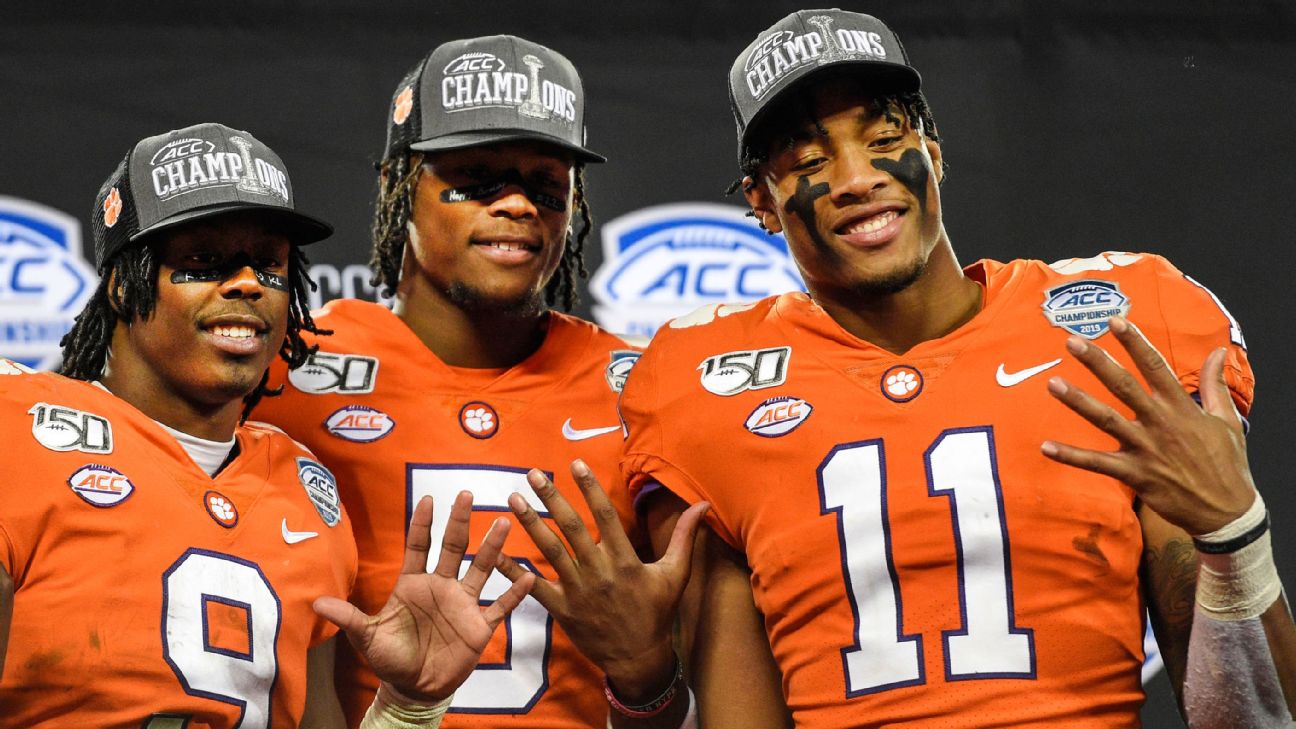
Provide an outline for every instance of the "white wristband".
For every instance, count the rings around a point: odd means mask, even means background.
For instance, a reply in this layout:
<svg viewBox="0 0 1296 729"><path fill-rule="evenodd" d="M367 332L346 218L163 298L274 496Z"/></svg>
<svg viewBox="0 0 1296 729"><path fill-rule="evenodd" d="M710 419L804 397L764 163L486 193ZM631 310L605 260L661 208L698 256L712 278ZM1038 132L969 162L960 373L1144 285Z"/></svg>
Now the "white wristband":
<svg viewBox="0 0 1296 729"><path fill-rule="evenodd" d="M431 705L405 703L391 696L384 684L380 684L378 691L373 702L361 722L359 729L437 729L452 703L453 695L447 697L441 701Z"/></svg>
<svg viewBox="0 0 1296 729"><path fill-rule="evenodd" d="M1198 554L1200 562L1196 593L1197 602L1208 617L1224 621L1239 621L1259 616L1280 596L1282 587L1273 558L1270 534L1266 531L1245 546L1229 553L1210 553L1199 547ZM1255 501L1245 514L1223 528L1197 538L1197 542L1227 542L1256 529L1265 519L1265 505L1257 492Z"/></svg>

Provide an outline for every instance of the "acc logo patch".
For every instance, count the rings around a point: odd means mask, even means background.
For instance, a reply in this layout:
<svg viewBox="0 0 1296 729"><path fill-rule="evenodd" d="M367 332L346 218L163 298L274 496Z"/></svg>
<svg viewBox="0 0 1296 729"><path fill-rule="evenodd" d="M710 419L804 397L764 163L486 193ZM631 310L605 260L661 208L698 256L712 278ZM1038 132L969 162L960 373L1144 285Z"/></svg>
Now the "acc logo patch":
<svg viewBox="0 0 1296 729"><path fill-rule="evenodd" d="M459 419L461 427L467 434L475 438L482 439L490 438L498 431L499 423L499 418L494 408L485 402L473 401L464 405L459 412Z"/></svg>
<svg viewBox="0 0 1296 729"><path fill-rule="evenodd" d="M758 436L772 438L788 434L801 425L812 414L813 408L806 400L796 397L784 396L765 400L749 415L744 424L747 430Z"/></svg>
<svg viewBox="0 0 1296 729"><path fill-rule="evenodd" d="M337 393L350 395L372 393L380 360L370 356L336 354L319 351L312 355L301 367L289 371L288 381L300 391L310 394L322 394Z"/></svg>
<svg viewBox="0 0 1296 729"><path fill-rule="evenodd" d="M910 401L918 396L922 390L924 381L921 372L909 365L897 365L886 370L881 377L880 386L882 394L892 401L901 403Z"/></svg>
<svg viewBox="0 0 1296 729"><path fill-rule="evenodd" d="M592 311L597 322L611 331L649 337L668 320L683 316L703 306L732 302L748 302L805 287L782 236L768 236L740 207L714 204L688 203L648 207L617 218L601 225L604 262L591 278L590 291L595 301Z"/></svg>
<svg viewBox="0 0 1296 729"><path fill-rule="evenodd" d="M1070 282L1047 290L1042 308L1046 317L1051 325L1062 328L1088 339L1096 339L1108 331L1108 319L1115 316L1126 316L1130 308L1129 299L1122 293L1117 283L1096 279L1086 279Z"/></svg>
<svg viewBox="0 0 1296 729"><path fill-rule="evenodd" d="M75 471L68 479L69 486L82 499L93 506L103 508L115 506L125 501L136 489L126 475L110 467L96 464L88 464Z"/></svg>
<svg viewBox="0 0 1296 729"><path fill-rule="evenodd" d="M232 528L237 525L239 516L233 501L216 490L208 490L203 497L204 505L210 516L221 526L227 528Z"/></svg>
<svg viewBox="0 0 1296 729"><path fill-rule="evenodd" d="M61 452L78 451L94 454L110 454L113 449L111 425L105 417L74 409L40 402L33 405L27 413L33 416L32 434L39 443L48 449Z"/></svg>
<svg viewBox="0 0 1296 729"><path fill-rule="evenodd" d="M298 457L296 461L300 480L309 498L322 519L330 528L340 523L341 513L340 497L333 474L321 464L308 458Z"/></svg>
<svg viewBox="0 0 1296 729"><path fill-rule="evenodd" d="M330 434L349 441L364 443L378 440L389 434L395 426L395 421L385 413L370 407L359 405L348 405L332 413L323 424Z"/></svg>
<svg viewBox="0 0 1296 729"><path fill-rule="evenodd" d="M615 393L622 392L627 378L632 368L641 356L641 352L634 350L618 350L610 352L610 363L605 369L605 378L610 389Z"/></svg>
<svg viewBox="0 0 1296 729"><path fill-rule="evenodd" d="M696 367L703 372L700 377L703 388L715 395L731 396L747 390L763 389L783 384L786 379L788 362L792 348L785 346L758 350L737 351L709 357Z"/></svg>
<svg viewBox="0 0 1296 729"><path fill-rule="evenodd" d="M75 318L92 295L98 281L95 271L82 255L80 223L76 219L57 210L16 198L0 196L0 356L34 369L50 369L57 365L61 356L60 341L73 325Z"/></svg>

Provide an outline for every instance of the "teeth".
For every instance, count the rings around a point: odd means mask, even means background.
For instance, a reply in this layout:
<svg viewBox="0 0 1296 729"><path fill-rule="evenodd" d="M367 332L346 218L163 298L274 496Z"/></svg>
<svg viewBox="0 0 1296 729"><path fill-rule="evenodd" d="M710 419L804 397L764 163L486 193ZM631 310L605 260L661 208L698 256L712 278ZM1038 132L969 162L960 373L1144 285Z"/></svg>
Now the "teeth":
<svg viewBox="0 0 1296 729"><path fill-rule="evenodd" d="M211 329L216 335L226 337L243 339L255 336L255 330L247 326L235 325L219 325Z"/></svg>
<svg viewBox="0 0 1296 729"><path fill-rule="evenodd" d="M510 252L513 251L524 250L525 246L523 244L514 242L497 242L491 242L491 247Z"/></svg>
<svg viewBox="0 0 1296 729"><path fill-rule="evenodd" d="M893 210L889 210L866 219L857 222L845 231L848 234L864 232L867 233L874 232L884 227L894 220L899 215Z"/></svg>

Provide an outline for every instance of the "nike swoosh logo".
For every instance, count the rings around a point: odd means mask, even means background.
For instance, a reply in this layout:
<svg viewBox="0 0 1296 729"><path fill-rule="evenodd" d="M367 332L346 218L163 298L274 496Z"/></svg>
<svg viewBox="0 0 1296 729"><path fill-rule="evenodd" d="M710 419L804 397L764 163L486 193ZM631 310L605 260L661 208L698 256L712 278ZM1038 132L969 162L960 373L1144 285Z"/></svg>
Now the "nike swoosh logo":
<svg viewBox="0 0 1296 729"><path fill-rule="evenodd" d="M285 519L281 522L282 537L287 544L294 544L319 536L318 532L306 531L295 531L289 530Z"/></svg>
<svg viewBox="0 0 1296 729"><path fill-rule="evenodd" d="M573 441L579 441L622 430L620 425L586 429L576 429L572 427L570 417L564 423L562 427L563 436L568 440Z"/></svg>
<svg viewBox="0 0 1296 729"><path fill-rule="evenodd" d="M1061 363L1063 359L1059 358L1049 362L1012 373L1006 372L1002 363L998 367L995 377L998 384L1005 388L1014 386Z"/></svg>

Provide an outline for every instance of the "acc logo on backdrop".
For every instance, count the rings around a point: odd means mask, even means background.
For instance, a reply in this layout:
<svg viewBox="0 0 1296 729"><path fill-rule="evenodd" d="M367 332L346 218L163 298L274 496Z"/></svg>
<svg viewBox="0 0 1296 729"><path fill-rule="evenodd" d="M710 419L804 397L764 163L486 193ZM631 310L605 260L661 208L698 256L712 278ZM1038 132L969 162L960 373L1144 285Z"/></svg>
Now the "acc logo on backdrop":
<svg viewBox="0 0 1296 729"><path fill-rule="evenodd" d="M0 356L36 369L53 369L60 360L59 342L72 326L76 315L93 293L98 280L93 269L81 255L81 227L76 219L59 211L25 200L0 195Z"/></svg>
<svg viewBox="0 0 1296 729"><path fill-rule="evenodd" d="M782 236L768 236L740 207L701 203L678 203L645 208L611 220L602 227L604 261L591 279L590 290L596 302L592 311L597 322L609 330L631 335L651 336L665 321L688 313L706 304L752 300L805 288Z"/></svg>

